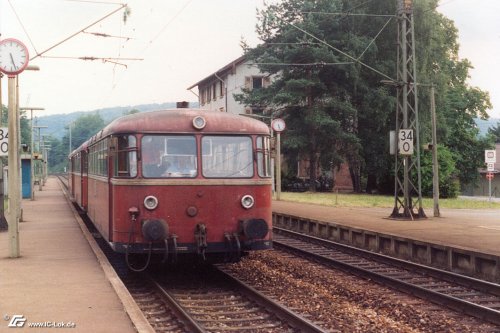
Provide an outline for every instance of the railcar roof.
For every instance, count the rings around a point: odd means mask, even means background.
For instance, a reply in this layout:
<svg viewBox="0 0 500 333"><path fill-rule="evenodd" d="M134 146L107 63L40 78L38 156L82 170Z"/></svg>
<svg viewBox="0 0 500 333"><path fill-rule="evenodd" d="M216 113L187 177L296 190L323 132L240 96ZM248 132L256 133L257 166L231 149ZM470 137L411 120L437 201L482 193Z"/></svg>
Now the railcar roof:
<svg viewBox="0 0 500 333"><path fill-rule="evenodd" d="M75 154L81 151L84 151L88 147L90 140L86 140L88 141L83 142L80 146L72 151L69 155L70 158Z"/></svg>
<svg viewBox="0 0 500 333"><path fill-rule="evenodd" d="M156 111L139 113L118 118L105 127L96 139L112 134L123 133L154 133L177 132L184 133L197 132L192 123L193 119L197 116L203 116L206 120L206 125L204 129L199 132L227 133L269 134L269 127L264 123L258 120L248 117L215 111L196 109L171 109Z"/></svg>

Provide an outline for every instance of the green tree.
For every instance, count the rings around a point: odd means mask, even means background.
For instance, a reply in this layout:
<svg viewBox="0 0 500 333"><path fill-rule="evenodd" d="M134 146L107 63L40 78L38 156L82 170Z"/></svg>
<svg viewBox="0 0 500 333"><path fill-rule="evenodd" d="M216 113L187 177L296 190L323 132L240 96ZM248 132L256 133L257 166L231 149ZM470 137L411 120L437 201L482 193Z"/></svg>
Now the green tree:
<svg viewBox="0 0 500 333"><path fill-rule="evenodd" d="M68 133L64 136L62 140L65 144L69 154L70 149L72 151L78 147L92 136L105 127L106 124L98 112L94 113L86 114L78 118L72 123L68 125ZM71 147L69 148L69 125L71 127Z"/></svg>
<svg viewBox="0 0 500 333"><path fill-rule="evenodd" d="M289 130L284 134L284 153L296 159L309 159L312 164L310 178L315 179L316 165L335 166L344 161L348 161L355 190L360 190L362 180L366 179L368 193L374 189L384 192L394 191L393 158L388 153L388 132L395 129L395 91L381 84L382 74L396 78L397 20L382 15L396 14L396 1L370 2L359 0L288 0L278 4L266 6L259 14L258 34L263 43L254 49L245 49L247 58L257 63L261 71L276 78L268 88L248 91L236 96L238 101L262 110L270 110L271 115L286 118ZM487 139L480 139L473 118L487 118L486 110L491 107L488 93L466 83L471 65L469 61L458 57L457 30L451 21L436 11L438 0L423 0L414 3L417 76L419 84L419 117L421 132L421 142L430 142L430 90L427 85L434 84L436 92L436 105L438 120L438 142L452 152L459 170L458 178L462 184L474 183L477 178L478 156L489 143ZM341 53L346 53L367 64L375 70L369 69ZM341 11L344 15L335 15ZM365 16L361 14L378 14Z"/></svg>
<svg viewBox="0 0 500 333"><path fill-rule="evenodd" d="M26 113L26 111L21 111L20 120L21 140L20 144L23 145L27 145L24 147L30 147L27 149L30 149L31 145L31 120L27 118Z"/></svg>
<svg viewBox="0 0 500 333"><path fill-rule="evenodd" d="M456 198L459 193L459 185L457 177L457 170L455 166L456 156L447 148L438 144L438 157L439 179L439 192L441 198ZM425 151L421 156L422 193L425 196L431 197L433 194L433 172L432 155L431 151Z"/></svg>
<svg viewBox="0 0 500 333"><path fill-rule="evenodd" d="M0 105L1 112L0 117L1 115L1 123L0 125L4 127L7 127L8 123L7 124L8 114L8 110L7 106L3 105Z"/></svg>
<svg viewBox="0 0 500 333"><path fill-rule="evenodd" d="M68 157L67 151L64 151L61 141L51 135L47 135L49 136L44 136L44 141L46 145L50 146L50 147L47 153L48 157L48 163L49 173L59 173L64 172L64 168L67 167L67 155Z"/></svg>
<svg viewBox="0 0 500 333"><path fill-rule="evenodd" d="M359 161L359 142L356 135L356 110L352 105L346 80L358 74L355 67L343 65L344 60L327 45L319 43L302 31L307 31L321 38L333 39L339 41L339 47L344 47L345 35L338 22L332 21L326 16L310 14L316 12L338 12L342 7L341 1L324 0L320 1L301 1L295 0L274 5L270 5L260 12L258 32L265 44L253 49L247 49L247 57L258 63L268 63L259 66L263 72L273 75L279 74L267 89L245 90L245 94L236 96L237 100L252 106L266 106L273 117L282 117L286 119L290 129L284 136L283 151L288 154L293 154L295 159L308 159L310 164L309 175L313 192L319 166L328 169L339 164L348 156L352 165Z"/></svg>
<svg viewBox="0 0 500 333"><path fill-rule="evenodd" d="M66 127L68 131L60 141L54 138L50 138L51 150L49 154L49 166L51 172L63 172L65 167L67 168L68 164L68 157L69 153L78 147L92 136L105 127L105 123L99 113L84 114ZM70 150L69 130L69 126L71 126L71 148Z"/></svg>
<svg viewBox="0 0 500 333"><path fill-rule="evenodd" d="M128 111L124 111L123 113L124 117L126 115L130 115L138 113L140 113L140 110L136 109L132 109Z"/></svg>
<svg viewBox="0 0 500 333"><path fill-rule="evenodd" d="M487 109L492 108L488 93L469 85L467 81L472 64L466 59L460 59L458 55L459 46L458 41L458 32L452 21L435 11L438 4L437 0L420 1L415 14L416 21L417 39L420 45L417 49L417 59L419 66L419 81L434 84L436 91L436 104L438 131L438 142L448 148L453 154L457 171L457 176L462 186L476 183L479 176L477 169L482 166L482 157L485 147L491 146L491 140L487 138L481 138L474 119L479 118L484 119L488 118ZM422 87L419 91L422 128L422 142L430 142L430 120L429 89Z"/></svg>
<svg viewBox="0 0 500 333"><path fill-rule="evenodd" d="M488 130L488 134L492 136L492 138L495 142L496 143L500 143L500 122L497 122L496 126L492 127L491 126Z"/></svg>

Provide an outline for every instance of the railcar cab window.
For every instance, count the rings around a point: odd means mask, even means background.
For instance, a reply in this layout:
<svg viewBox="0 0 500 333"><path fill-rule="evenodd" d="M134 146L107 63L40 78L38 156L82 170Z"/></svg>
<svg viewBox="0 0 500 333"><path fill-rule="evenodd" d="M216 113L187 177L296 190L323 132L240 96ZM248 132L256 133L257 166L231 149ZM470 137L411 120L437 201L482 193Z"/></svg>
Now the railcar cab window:
<svg viewBox="0 0 500 333"><path fill-rule="evenodd" d="M141 142L142 162L142 173L145 178L191 178L196 177L198 173L197 168L197 159L196 140L194 136L182 136L144 135Z"/></svg>
<svg viewBox="0 0 500 333"><path fill-rule="evenodd" d="M117 150L115 155L114 170L114 177L135 177L137 174L137 141L135 135L120 135L112 139Z"/></svg>
<svg viewBox="0 0 500 333"><path fill-rule="evenodd" d="M270 141L269 137L259 136L261 137L257 137L256 145L257 157L257 167L259 176L265 178L271 177L270 154Z"/></svg>
<svg viewBox="0 0 500 333"><path fill-rule="evenodd" d="M252 139L247 136L204 136L202 139L202 175L208 178L248 178L253 176Z"/></svg>

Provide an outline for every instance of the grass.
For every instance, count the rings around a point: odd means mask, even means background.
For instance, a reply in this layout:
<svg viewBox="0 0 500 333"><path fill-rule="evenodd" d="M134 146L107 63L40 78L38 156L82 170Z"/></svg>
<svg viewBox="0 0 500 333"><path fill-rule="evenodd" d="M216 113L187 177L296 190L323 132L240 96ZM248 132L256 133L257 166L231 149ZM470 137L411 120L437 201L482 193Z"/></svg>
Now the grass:
<svg viewBox="0 0 500 333"><path fill-rule="evenodd" d="M281 192L281 200L288 201L306 203L310 203L328 206L343 207L368 208L372 207L389 208L394 207L394 196L345 193L340 193L324 192L320 193L306 192L301 193L295 192ZM494 202L475 200L456 198L458 199L439 199L439 208L464 209L500 209L500 202ZM433 198L424 198L422 203L424 210L433 209Z"/></svg>

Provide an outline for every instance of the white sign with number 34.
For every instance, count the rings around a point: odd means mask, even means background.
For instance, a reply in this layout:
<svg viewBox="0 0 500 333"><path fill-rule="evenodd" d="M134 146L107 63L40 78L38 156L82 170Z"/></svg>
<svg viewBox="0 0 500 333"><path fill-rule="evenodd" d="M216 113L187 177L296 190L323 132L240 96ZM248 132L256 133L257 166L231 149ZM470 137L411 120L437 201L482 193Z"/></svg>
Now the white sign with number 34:
<svg viewBox="0 0 500 333"><path fill-rule="evenodd" d="M413 130L411 129L402 129L400 130L399 131L399 141L398 139L399 154L404 155L413 155L414 151L413 138Z"/></svg>
<svg viewBox="0 0 500 333"><path fill-rule="evenodd" d="M8 156L8 128L6 127L1 127L0 130L0 156Z"/></svg>

